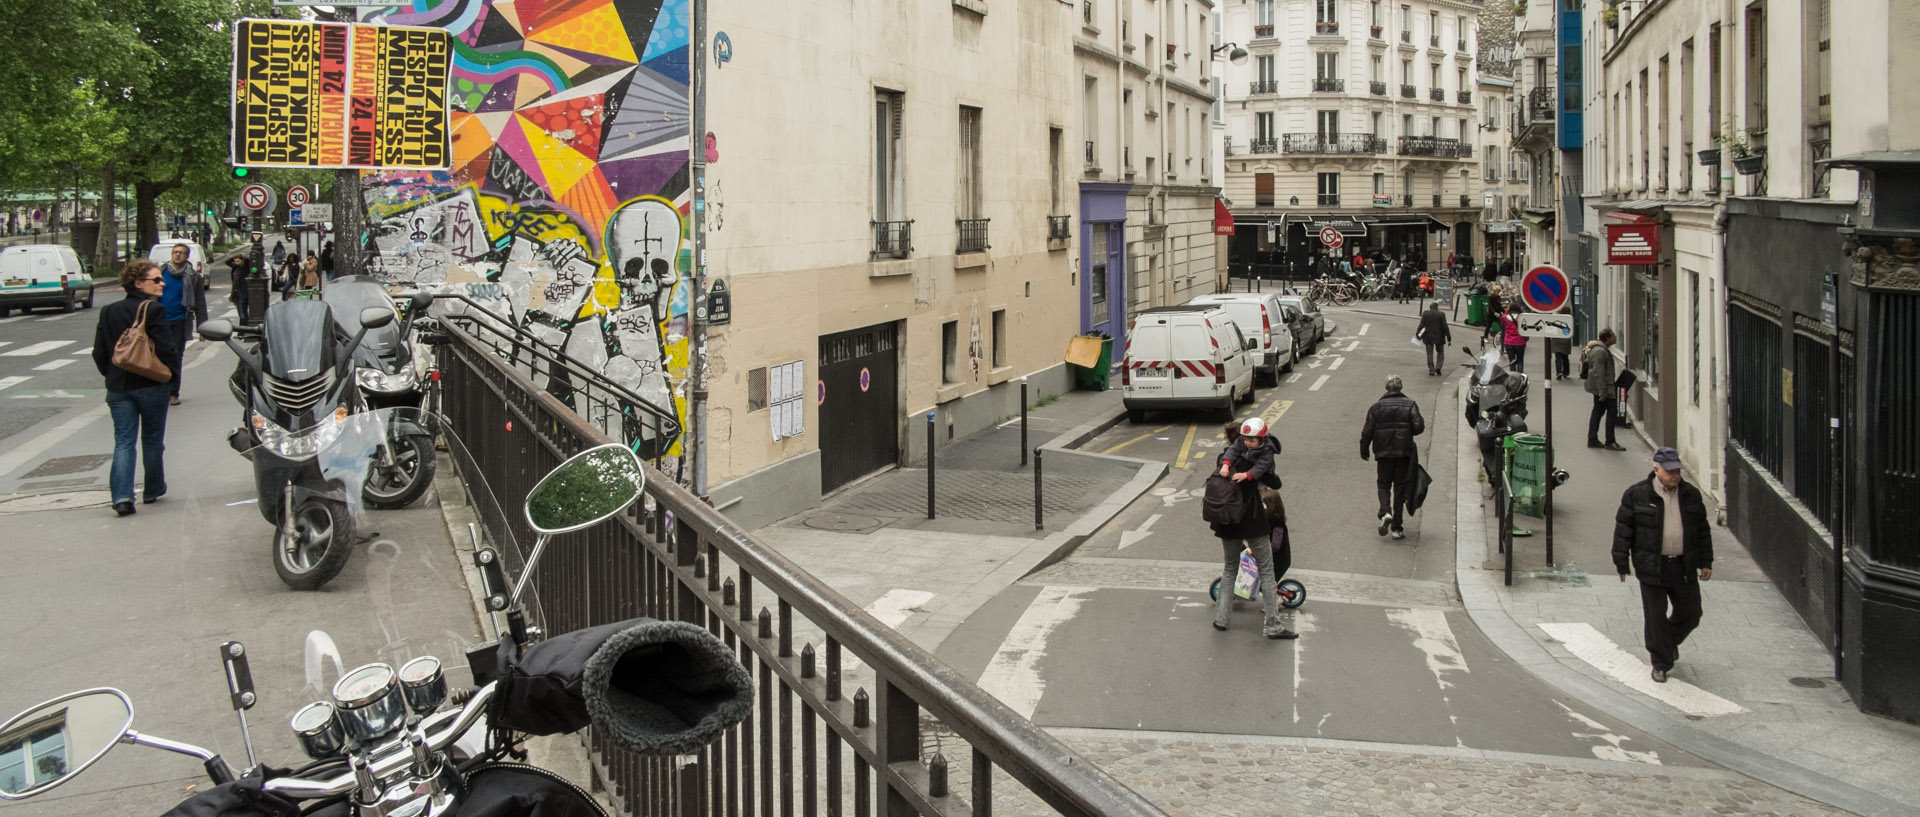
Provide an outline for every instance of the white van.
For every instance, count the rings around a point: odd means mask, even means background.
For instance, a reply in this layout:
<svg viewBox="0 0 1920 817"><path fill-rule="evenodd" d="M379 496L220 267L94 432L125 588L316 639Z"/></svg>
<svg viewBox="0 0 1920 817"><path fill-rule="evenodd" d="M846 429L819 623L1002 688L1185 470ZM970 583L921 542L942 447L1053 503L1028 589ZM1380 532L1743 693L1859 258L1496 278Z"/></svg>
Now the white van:
<svg viewBox="0 0 1920 817"><path fill-rule="evenodd" d="M35 306L58 307L69 314L79 307L93 307L93 281L85 273L78 256L72 248L61 245L38 244L7 247L0 251L0 317L7 317L15 307L24 312Z"/></svg>
<svg viewBox="0 0 1920 817"><path fill-rule="evenodd" d="M174 245L185 244L189 249L189 261L197 272L205 274L206 251L195 241L188 239L165 240L152 246L147 255L147 259L160 266L165 266L171 263L171 254Z"/></svg>
<svg viewBox="0 0 1920 817"><path fill-rule="evenodd" d="M1196 305L1218 305L1226 310L1245 333L1260 340L1258 372L1266 377L1268 385L1278 385L1280 374L1292 370L1300 352L1284 313L1284 309L1277 295L1258 293L1221 293L1196 297L1188 303Z"/></svg>
<svg viewBox="0 0 1920 817"><path fill-rule="evenodd" d="M1122 399L1131 422L1144 422L1146 411L1156 409L1214 409L1231 420L1236 403L1251 402L1255 397L1252 350L1259 347L1259 339L1245 336L1226 310L1218 306L1188 305L1148 309L1136 315L1129 330L1121 371Z"/></svg>

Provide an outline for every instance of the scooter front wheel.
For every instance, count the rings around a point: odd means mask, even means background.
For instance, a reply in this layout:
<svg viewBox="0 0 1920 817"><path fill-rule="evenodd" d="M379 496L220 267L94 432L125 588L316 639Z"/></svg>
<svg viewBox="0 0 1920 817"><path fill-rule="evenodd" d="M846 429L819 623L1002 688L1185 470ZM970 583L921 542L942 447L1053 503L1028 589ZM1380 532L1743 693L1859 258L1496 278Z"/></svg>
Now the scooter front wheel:
<svg viewBox="0 0 1920 817"><path fill-rule="evenodd" d="M385 510L404 508L424 494L432 482L436 469L435 452L431 435L416 434L390 439L383 454L371 463L362 492L362 497L368 507Z"/></svg>
<svg viewBox="0 0 1920 817"><path fill-rule="evenodd" d="M1283 579L1278 584L1277 590L1281 606L1291 609L1297 608L1303 604L1307 595L1303 584L1297 580L1289 579Z"/></svg>
<svg viewBox="0 0 1920 817"><path fill-rule="evenodd" d="M290 509L291 518L288 523L276 526L273 545L275 569L283 583L295 590L316 590L336 576L345 567L354 538L353 521L344 502L332 499L309 498Z"/></svg>

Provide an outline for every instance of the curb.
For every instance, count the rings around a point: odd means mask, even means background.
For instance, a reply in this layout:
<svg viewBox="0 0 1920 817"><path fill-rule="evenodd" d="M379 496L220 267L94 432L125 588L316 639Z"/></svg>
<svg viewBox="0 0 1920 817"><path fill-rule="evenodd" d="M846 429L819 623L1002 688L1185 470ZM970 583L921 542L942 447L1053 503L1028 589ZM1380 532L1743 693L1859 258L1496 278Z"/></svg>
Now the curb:
<svg viewBox="0 0 1920 817"><path fill-rule="evenodd" d="M1500 575L1480 567L1481 557L1497 546L1482 515L1477 479L1479 448L1459 410L1451 414L1458 441L1456 472L1456 580L1458 592L1471 620L1505 655L1547 684L1632 726L1714 764L1819 803L1869 817L1909 813L1908 807L1868 790L1826 776L1690 726L1656 706L1623 693L1574 669L1549 652L1505 607Z"/></svg>
<svg viewBox="0 0 1920 817"><path fill-rule="evenodd" d="M1083 451L1076 448L1125 421L1126 415L1124 410L1108 418L1087 423L1065 432L1042 444L1039 449L1052 454L1091 458L1134 465L1137 469L1134 477L1099 503L1081 515L1062 532L1049 535L1023 550L1012 561L1025 561L1042 548L1047 549L1016 580L1023 579L1067 558L1095 532L1118 515L1169 471L1168 463Z"/></svg>

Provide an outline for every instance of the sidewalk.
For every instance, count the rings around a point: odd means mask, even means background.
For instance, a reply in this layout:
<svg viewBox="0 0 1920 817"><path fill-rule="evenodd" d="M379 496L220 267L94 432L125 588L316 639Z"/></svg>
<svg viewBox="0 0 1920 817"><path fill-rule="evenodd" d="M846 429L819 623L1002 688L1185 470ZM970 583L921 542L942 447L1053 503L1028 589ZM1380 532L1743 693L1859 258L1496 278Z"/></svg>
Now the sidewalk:
<svg viewBox="0 0 1920 817"><path fill-rule="evenodd" d="M1731 534L1717 523L1713 529L1715 561L1712 579L1703 585L1704 620L1683 646L1668 684L1654 684L1644 648L1638 582L1618 580L1610 557L1613 519L1621 491L1650 474L1652 448L1636 429L1617 430L1625 453L1586 448L1583 436L1592 402L1575 379L1562 381L1549 391L1536 376L1530 425L1545 429L1545 400L1554 400L1556 465L1573 476L1555 495L1554 566L1545 565L1545 524L1539 519L1516 517L1536 535L1516 540L1514 585L1503 586L1502 562L1471 428L1455 414L1459 440L1457 569L1461 595L1475 623L1511 658L1575 697L1716 764L1817 801L1863 815L1912 814L1920 807L1920 728L1860 713L1834 678L1831 656Z"/></svg>

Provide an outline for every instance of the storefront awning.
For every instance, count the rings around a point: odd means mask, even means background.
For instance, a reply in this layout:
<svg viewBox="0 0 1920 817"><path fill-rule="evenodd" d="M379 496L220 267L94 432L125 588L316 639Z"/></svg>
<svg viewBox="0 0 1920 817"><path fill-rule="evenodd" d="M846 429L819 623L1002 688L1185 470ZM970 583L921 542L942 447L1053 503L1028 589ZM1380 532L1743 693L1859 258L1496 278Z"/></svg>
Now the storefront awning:
<svg viewBox="0 0 1920 817"><path fill-rule="evenodd" d="M1316 235L1328 227L1334 228L1344 236L1365 236L1368 232L1368 224L1357 218L1348 216L1336 216L1330 215L1317 217L1308 224L1308 231Z"/></svg>
<svg viewBox="0 0 1920 817"><path fill-rule="evenodd" d="M1397 227L1420 226L1424 227L1431 231L1446 231L1451 229L1446 224L1431 216L1424 214L1409 213L1405 214L1386 215L1363 217L1380 227Z"/></svg>
<svg viewBox="0 0 1920 817"><path fill-rule="evenodd" d="M1216 198L1215 203L1215 235L1233 236L1235 230L1235 218L1223 200Z"/></svg>
<svg viewBox="0 0 1920 817"><path fill-rule="evenodd" d="M1555 218L1555 214L1551 212L1537 213L1523 211L1518 214L1521 220L1530 226L1539 229L1545 229L1552 224Z"/></svg>

